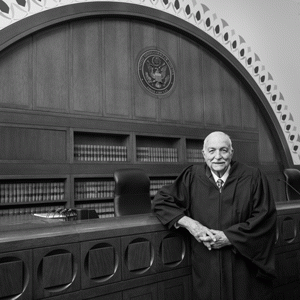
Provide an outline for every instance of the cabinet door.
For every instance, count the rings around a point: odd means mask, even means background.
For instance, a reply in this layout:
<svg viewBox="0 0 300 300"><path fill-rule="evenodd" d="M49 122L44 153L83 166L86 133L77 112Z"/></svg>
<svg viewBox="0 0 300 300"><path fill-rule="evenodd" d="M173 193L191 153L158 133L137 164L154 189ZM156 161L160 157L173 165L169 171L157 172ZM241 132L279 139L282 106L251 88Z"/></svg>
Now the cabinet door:
<svg viewBox="0 0 300 300"><path fill-rule="evenodd" d="M191 279L190 281L191 276L184 276L186 277L181 277L165 281L162 281L158 283L158 300L192 300L191 289Z"/></svg>
<svg viewBox="0 0 300 300"><path fill-rule="evenodd" d="M151 284L153 285L148 285L124 291L123 294L123 300L156 300L158 295L157 294L157 284Z"/></svg>
<svg viewBox="0 0 300 300"><path fill-rule="evenodd" d="M12 298L21 300L32 299L32 284L31 271L32 267L31 250L25 250L27 251L11 252L0 255L0 299L12 299Z"/></svg>
<svg viewBox="0 0 300 300"><path fill-rule="evenodd" d="M34 299L38 299L53 296L57 296L77 291L80 289L80 245L75 243L76 244L68 244L34 249L33 255L34 275Z"/></svg>

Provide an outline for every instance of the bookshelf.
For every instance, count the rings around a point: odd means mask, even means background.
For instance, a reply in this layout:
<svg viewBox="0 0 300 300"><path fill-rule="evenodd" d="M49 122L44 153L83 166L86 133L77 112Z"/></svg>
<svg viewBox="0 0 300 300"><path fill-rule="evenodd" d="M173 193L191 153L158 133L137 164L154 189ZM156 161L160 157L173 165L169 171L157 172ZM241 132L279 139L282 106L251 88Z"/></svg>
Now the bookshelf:
<svg viewBox="0 0 300 300"><path fill-rule="evenodd" d="M0 180L3 187L0 208L0 213L11 214L21 214L58 207L71 208L94 208L103 217L112 206L113 200L112 184L114 170L136 167L144 169L151 179L151 197L162 185L170 183L187 165L203 163L201 150L204 137L212 131L221 129L229 133L236 145L238 158L244 162L264 166L274 178L280 176L280 152L273 141L273 136L259 110L248 88L214 53L184 35L154 23L123 18L101 18L95 17L63 22L31 33L1 52L0 67L5 82L0 87L1 96L0 103L0 166ZM163 96L149 94L138 82L137 62L144 50L150 47L159 49L168 56L175 66L176 79L173 91ZM51 199L59 196L47 196L47 182L54 181L64 185L64 196L58 199ZM28 194L23 191L27 183L34 184L37 191L24 201ZM273 187L279 190L277 181ZM278 199L283 194L278 190ZM230 92L235 97L227 97Z"/></svg>
<svg viewBox="0 0 300 300"><path fill-rule="evenodd" d="M130 168L134 166L144 169L150 178L150 196L153 198L158 189L173 182L180 171L185 166L191 163L203 163L201 151L203 139L178 136L156 134L141 134L136 130L141 128L137 124L134 131L119 132L120 130L109 131L105 130L69 128L70 140L65 140L64 144L69 145L66 150L67 164L57 164L60 174L66 171L65 177L56 178L54 174L50 176L39 174L32 175L6 176L0 177L0 215L44 213L60 208L67 208L94 209L100 218L114 217L114 187L113 172L119 168ZM142 125L141 129L145 132L146 127ZM68 130L64 136L68 137Z"/></svg>
<svg viewBox="0 0 300 300"><path fill-rule="evenodd" d="M89 132L82 132L74 131L74 161L77 162L126 162L129 160L128 153L128 145L129 135L123 135L111 133Z"/></svg>
<svg viewBox="0 0 300 300"><path fill-rule="evenodd" d="M186 139L186 160L191 163L204 162L204 159L202 154L203 144L203 139Z"/></svg>
<svg viewBox="0 0 300 300"><path fill-rule="evenodd" d="M150 179L150 194L151 198L153 198L159 189L163 186L168 185L173 183L176 178L176 176L162 176L158 177L158 176L155 177L151 176Z"/></svg>
<svg viewBox="0 0 300 300"><path fill-rule="evenodd" d="M157 136L146 136L136 135L136 162L157 163L176 163L180 161L182 156L180 149L181 149L180 144L181 138L173 138Z"/></svg>
<svg viewBox="0 0 300 300"><path fill-rule="evenodd" d="M111 177L92 177L90 178L74 178L74 200L76 208L87 209L94 209L97 213L100 218L114 217L114 205L113 201L114 195L114 189L115 183Z"/></svg>
<svg viewBox="0 0 300 300"><path fill-rule="evenodd" d="M18 215L38 213L43 213L60 208L64 208L68 200L68 193L66 190L66 178L21 179L19 178L14 179L0 179L0 216L11 215Z"/></svg>

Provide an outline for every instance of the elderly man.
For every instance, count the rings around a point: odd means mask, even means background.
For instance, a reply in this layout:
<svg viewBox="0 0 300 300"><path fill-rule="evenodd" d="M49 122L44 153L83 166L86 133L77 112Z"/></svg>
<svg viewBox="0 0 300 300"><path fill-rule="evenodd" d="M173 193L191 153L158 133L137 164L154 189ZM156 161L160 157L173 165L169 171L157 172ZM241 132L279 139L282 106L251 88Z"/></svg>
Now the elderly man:
<svg viewBox="0 0 300 300"><path fill-rule="evenodd" d="M170 228L184 227L192 236L193 300L259 300L273 299L272 286L272 280L275 276L274 259L274 249L276 229L276 211L274 202L270 193L266 178L258 169L250 167L232 160L233 152L232 143L228 135L222 132L213 132L204 139L203 154L206 164L188 167L179 176L172 185L166 186L160 189L153 200L153 209L160 221Z"/></svg>

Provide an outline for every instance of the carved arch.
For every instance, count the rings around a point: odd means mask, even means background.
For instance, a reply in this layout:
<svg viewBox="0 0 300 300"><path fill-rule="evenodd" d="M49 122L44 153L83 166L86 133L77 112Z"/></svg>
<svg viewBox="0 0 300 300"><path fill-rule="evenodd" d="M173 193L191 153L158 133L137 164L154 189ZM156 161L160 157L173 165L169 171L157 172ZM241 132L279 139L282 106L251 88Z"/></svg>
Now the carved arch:
<svg viewBox="0 0 300 300"><path fill-rule="evenodd" d="M212 52L234 71L240 79L249 89L254 101L261 111L264 118L267 123L280 152L282 163L285 167L292 166L293 161L288 144L277 118L273 110L260 87L254 79L245 68L230 51L226 50L218 41L202 30L182 19L162 11L153 8L135 4L116 2L85 2L53 8L33 15L25 18L6 27L0 31L0 51L27 36L45 28L67 21L95 16L135 18L157 23L170 28L187 36L198 43L204 46ZM207 17L204 21L206 26L211 27L211 20ZM218 30L219 24L215 24L214 30ZM201 15L198 15L199 21L201 20Z"/></svg>

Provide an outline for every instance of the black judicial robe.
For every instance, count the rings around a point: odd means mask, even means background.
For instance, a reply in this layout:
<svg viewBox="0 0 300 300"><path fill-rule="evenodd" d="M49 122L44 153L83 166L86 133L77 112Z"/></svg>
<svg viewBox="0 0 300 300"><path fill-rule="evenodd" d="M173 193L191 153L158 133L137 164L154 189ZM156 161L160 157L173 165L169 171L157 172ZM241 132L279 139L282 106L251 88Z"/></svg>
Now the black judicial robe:
<svg viewBox="0 0 300 300"><path fill-rule="evenodd" d="M274 248L276 232L276 208L270 192L266 177L257 169L232 161L229 176L220 194L212 175L207 165L191 166L185 169L172 185L166 186L160 189L153 200L153 210L161 222L171 228L182 216L186 215L198 221L209 228L223 231L232 244L217 250L213 248L210 252L202 243L199 243L192 237L193 300L251 300L258 299L263 300L272 299L272 280L275 276L275 259Z"/></svg>

